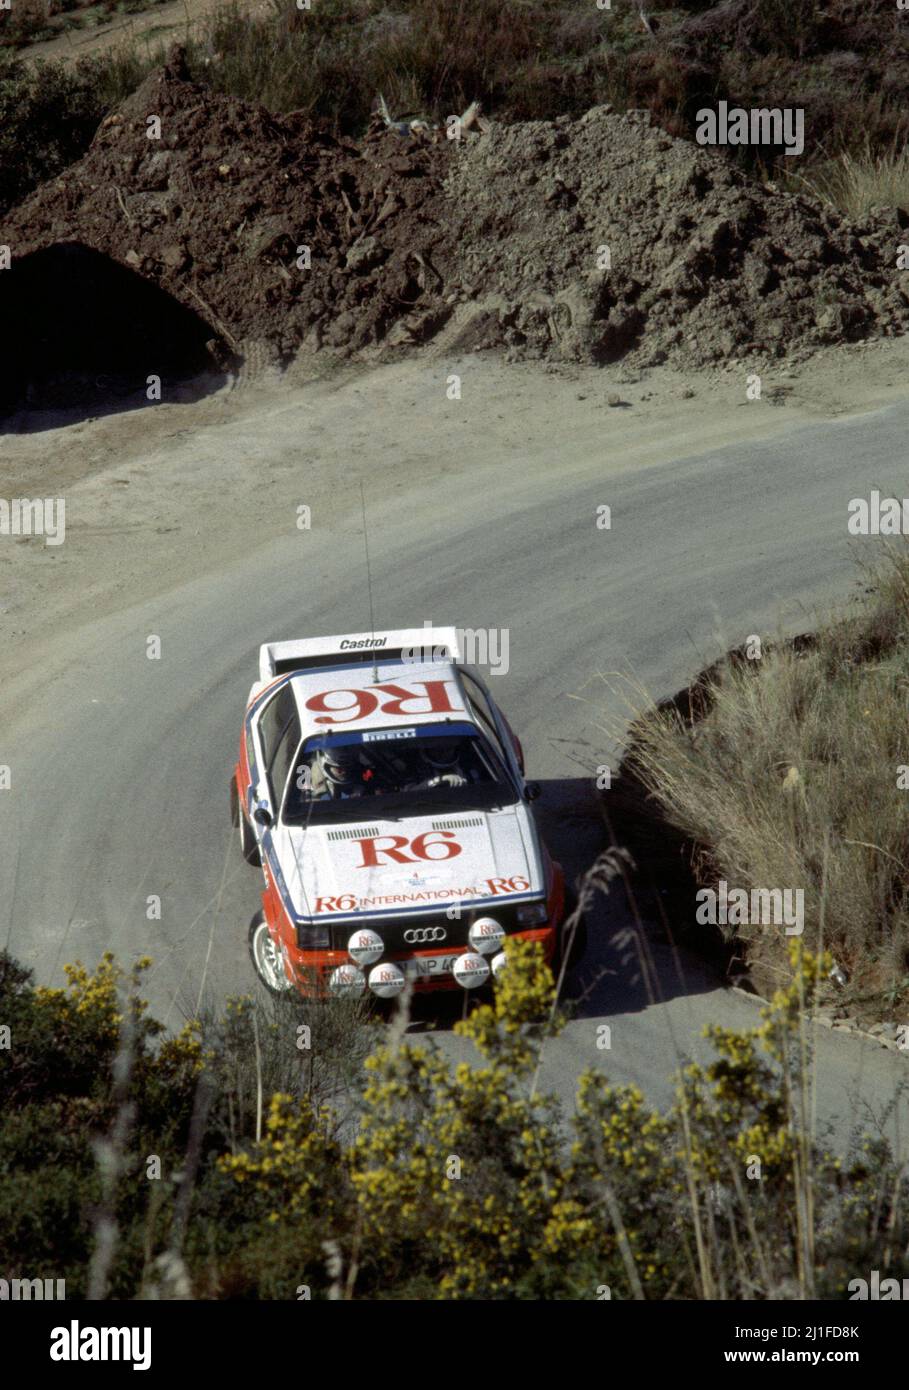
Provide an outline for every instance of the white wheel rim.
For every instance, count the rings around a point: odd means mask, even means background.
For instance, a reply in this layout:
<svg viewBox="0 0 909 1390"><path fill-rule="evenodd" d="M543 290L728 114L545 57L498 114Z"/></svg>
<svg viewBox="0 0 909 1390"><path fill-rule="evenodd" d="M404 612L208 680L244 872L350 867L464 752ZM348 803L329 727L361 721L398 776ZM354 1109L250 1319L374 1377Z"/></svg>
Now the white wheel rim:
<svg viewBox="0 0 909 1390"><path fill-rule="evenodd" d="M292 987L284 968L282 956L272 939L267 926L264 922L256 929L253 942L253 952L258 972L269 987L275 990L286 990Z"/></svg>

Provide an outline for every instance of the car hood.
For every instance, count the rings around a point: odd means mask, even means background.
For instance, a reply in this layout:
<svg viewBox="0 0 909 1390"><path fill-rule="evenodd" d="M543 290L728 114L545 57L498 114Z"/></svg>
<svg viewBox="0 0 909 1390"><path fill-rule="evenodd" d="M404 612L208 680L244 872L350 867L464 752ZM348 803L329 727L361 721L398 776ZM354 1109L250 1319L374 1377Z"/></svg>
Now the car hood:
<svg viewBox="0 0 909 1390"><path fill-rule="evenodd" d="M428 910L459 901L522 900L546 893L534 828L526 807L521 804L503 809L344 824L286 828L286 871L292 896L303 917L317 919L390 915Z"/></svg>

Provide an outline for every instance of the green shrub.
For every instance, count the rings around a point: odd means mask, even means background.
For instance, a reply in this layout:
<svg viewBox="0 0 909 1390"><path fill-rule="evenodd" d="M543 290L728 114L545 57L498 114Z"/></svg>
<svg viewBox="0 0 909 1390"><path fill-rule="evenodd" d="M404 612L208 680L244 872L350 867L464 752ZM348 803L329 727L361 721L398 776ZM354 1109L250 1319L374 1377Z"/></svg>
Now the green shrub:
<svg viewBox="0 0 909 1390"><path fill-rule="evenodd" d="M492 1002L477 1002L455 1030L473 1047L472 1060L452 1064L430 1041L408 1038L398 1023L377 1039L358 1006L294 1004L274 1010L235 1000L219 1020L165 1039L137 997L141 963L127 980L107 956L94 973L71 966L69 990L34 989L27 972L0 956L0 1020L11 1020L11 1047L0 1047L0 1249L11 1274L67 1279L67 1297L96 1296L296 1299L305 1285L313 1297L386 1298L595 1299L604 1284L619 1298L843 1297L856 1270L887 1268L909 1237L904 1175L879 1138L837 1158L826 1152L806 1127L813 1078L805 1009L829 963L792 944L792 985L777 994L758 1025L745 1032L711 1028L714 1058L678 1073L676 1106L660 1114L635 1087L613 1086L599 1067L584 1071L571 1117L536 1085L543 1049L562 1027L552 978L535 946L513 941ZM318 1091L302 1067L297 1028L308 1016L327 1089ZM116 1234L111 1261L99 1273L98 1221L105 1214ZM152 1159L160 1159L161 1177L149 1179Z"/></svg>
<svg viewBox="0 0 909 1390"><path fill-rule="evenodd" d="M20 60L0 57L0 214L26 197L38 184L55 177L85 153L102 118L136 86L154 62L126 52L117 56L83 60L71 67L60 63L40 63L31 68Z"/></svg>

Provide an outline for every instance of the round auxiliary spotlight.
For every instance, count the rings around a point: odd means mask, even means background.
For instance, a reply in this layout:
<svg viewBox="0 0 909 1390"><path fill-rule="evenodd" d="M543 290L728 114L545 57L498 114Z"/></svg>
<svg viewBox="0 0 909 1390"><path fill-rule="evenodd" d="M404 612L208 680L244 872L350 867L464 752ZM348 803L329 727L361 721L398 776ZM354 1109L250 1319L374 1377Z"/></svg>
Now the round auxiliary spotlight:
<svg viewBox="0 0 909 1390"><path fill-rule="evenodd" d="M488 980L490 973L490 966L484 957L480 954L468 952L458 957L453 968L453 975L458 984L467 990L477 988Z"/></svg>
<svg viewBox="0 0 909 1390"><path fill-rule="evenodd" d="M499 950L506 934L504 929L495 918L486 916L478 919L470 926L468 934L469 943L475 951L482 955L489 955Z"/></svg>
<svg viewBox="0 0 909 1390"><path fill-rule="evenodd" d="M504 951L499 951L492 959L490 963L493 977L498 977L501 972L508 962Z"/></svg>
<svg viewBox="0 0 909 1390"><path fill-rule="evenodd" d="M328 984L330 993L337 997L343 997L356 998L362 996L366 987L366 979L363 973L356 965L346 963L332 970Z"/></svg>
<svg viewBox="0 0 909 1390"><path fill-rule="evenodd" d="M403 990L406 982L404 973L394 962L386 962L373 967L368 978L369 987L379 998L388 999L398 996Z"/></svg>
<svg viewBox="0 0 909 1390"><path fill-rule="evenodd" d="M359 965L372 965L380 958L385 949L383 939L374 931L368 928L355 931L347 943L347 951L351 958Z"/></svg>

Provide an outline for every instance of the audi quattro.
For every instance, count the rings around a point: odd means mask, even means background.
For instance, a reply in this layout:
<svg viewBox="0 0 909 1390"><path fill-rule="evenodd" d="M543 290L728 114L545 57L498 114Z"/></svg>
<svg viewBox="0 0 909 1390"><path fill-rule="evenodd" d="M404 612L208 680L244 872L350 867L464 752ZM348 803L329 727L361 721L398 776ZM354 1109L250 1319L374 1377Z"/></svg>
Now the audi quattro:
<svg viewBox="0 0 909 1390"><path fill-rule="evenodd" d="M245 859L262 865L262 907L249 926L249 949L258 978L275 994L295 988L302 994L395 997L411 979L415 991L474 989L502 967L504 940L516 936L541 942L548 962L556 955L565 908L564 876L541 840L530 804L539 789L525 780L521 745L478 674L463 664L455 628L425 628L271 643L260 647L259 678L250 690L231 790L231 812Z"/></svg>

